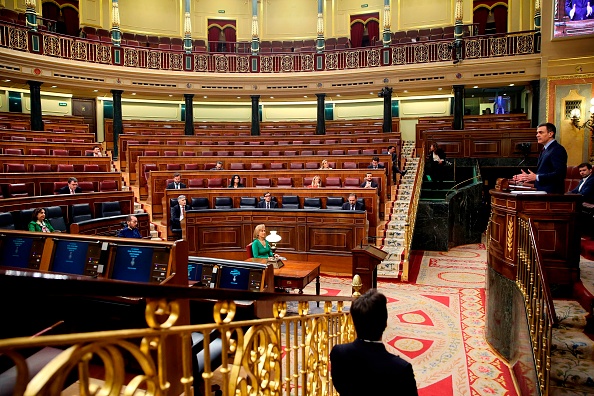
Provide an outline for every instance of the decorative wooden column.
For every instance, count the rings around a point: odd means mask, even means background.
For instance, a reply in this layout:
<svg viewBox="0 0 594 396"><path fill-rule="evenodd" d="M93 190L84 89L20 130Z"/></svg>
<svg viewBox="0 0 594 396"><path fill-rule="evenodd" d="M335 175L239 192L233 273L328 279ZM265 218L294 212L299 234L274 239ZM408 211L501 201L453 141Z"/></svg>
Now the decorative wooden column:
<svg viewBox="0 0 594 396"><path fill-rule="evenodd" d="M31 130L36 131L44 131L44 126L42 116L42 110L40 92L40 86L44 83L35 81L27 81L30 88L30 92L31 110L30 118Z"/></svg>

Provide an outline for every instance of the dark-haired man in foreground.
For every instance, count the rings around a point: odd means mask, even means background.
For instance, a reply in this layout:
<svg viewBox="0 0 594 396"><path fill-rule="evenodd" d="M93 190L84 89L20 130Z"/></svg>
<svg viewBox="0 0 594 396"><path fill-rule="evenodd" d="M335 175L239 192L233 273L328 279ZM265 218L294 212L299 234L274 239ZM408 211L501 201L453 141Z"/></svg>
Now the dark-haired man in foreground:
<svg viewBox="0 0 594 396"><path fill-rule="evenodd" d="M412 365L401 358L387 351L382 341L382 336L387 324L388 313L386 297L375 289L371 289L352 303L350 311L357 335L357 339L351 343L334 346L330 354L332 379L335 388L341 396L381 395L418 396Z"/></svg>

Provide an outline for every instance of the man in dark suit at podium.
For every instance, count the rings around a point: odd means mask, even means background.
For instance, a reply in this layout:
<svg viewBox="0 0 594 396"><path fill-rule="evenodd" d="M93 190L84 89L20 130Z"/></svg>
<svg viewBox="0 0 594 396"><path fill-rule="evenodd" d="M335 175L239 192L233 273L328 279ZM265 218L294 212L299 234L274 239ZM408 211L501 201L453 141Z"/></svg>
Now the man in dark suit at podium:
<svg viewBox="0 0 594 396"><path fill-rule="evenodd" d="M565 180L567 169L567 160L568 156L564 147L555 140L556 128L552 123L543 123L538 126L536 135L538 143L545 146L539 157L536 174L530 170L526 173L523 169L520 174L514 176L513 180L517 182L525 182L534 183L535 188L540 191L544 191L548 193L565 194Z"/></svg>
<svg viewBox="0 0 594 396"><path fill-rule="evenodd" d="M415 377L412 365L400 357L389 352L382 341L382 335L387 326L388 313L387 308L387 298L375 289L371 289L353 302L350 310L357 337L354 342L334 346L330 354L331 370L334 386L341 396L362 395L385 395L414 396L418 395Z"/></svg>
<svg viewBox="0 0 594 396"><path fill-rule="evenodd" d="M580 194L584 197L584 201L590 203L594 202L594 177L592 177L592 168L591 164L587 163L583 163L577 166L582 179L577 187L572 190L571 189L571 193Z"/></svg>

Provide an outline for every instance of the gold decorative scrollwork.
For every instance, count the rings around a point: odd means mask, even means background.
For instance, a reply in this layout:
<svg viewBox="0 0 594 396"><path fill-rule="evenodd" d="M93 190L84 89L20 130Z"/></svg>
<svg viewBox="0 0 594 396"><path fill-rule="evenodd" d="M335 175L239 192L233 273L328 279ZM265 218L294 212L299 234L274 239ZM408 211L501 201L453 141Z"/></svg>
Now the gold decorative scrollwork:
<svg viewBox="0 0 594 396"><path fill-rule="evenodd" d="M96 58L99 63L111 64L111 51L110 47L102 45L95 45L96 51Z"/></svg>
<svg viewBox="0 0 594 396"><path fill-rule="evenodd" d="M465 45L465 58L468 59L475 58L479 58L481 55L481 48L480 41L478 40L466 40Z"/></svg>
<svg viewBox="0 0 594 396"><path fill-rule="evenodd" d="M395 65L402 64L406 64L406 55L405 48L401 46L399 46L393 48L393 59L392 64Z"/></svg>
<svg viewBox="0 0 594 396"><path fill-rule="evenodd" d="M312 54L301 54L302 70L303 71L313 71L314 69L314 55Z"/></svg>
<svg viewBox="0 0 594 396"><path fill-rule="evenodd" d="M514 220L513 216L508 218L507 231L506 244L508 252L508 256L512 256L511 255L513 249L514 239Z"/></svg>
<svg viewBox="0 0 594 396"><path fill-rule="evenodd" d="M325 58L326 68L328 70L334 70L338 68L338 53L328 53Z"/></svg>
<svg viewBox="0 0 594 396"><path fill-rule="evenodd" d="M286 55L281 57L280 67L282 72L289 72L294 71L294 63L293 56L289 55Z"/></svg>
<svg viewBox="0 0 594 396"><path fill-rule="evenodd" d="M245 73L250 71L250 68L249 57L245 56L238 56L240 57L236 57L237 61L236 66L238 72L240 72Z"/></svg>
<svg viewBox="0 0 594 396"><path fill-rule="evenodd" d="M228 58L225 56L216 55L218 56L214 56L215 70L215 72L223 73L225 72L229 72L229 65Z"/></svg>
<svg viewBox="0 0 594 396"><path fill-rule="evenodd" d="M43 35L44 45L44 54L46 55L55 56L59 56L61 55L61 51L60 42L58 38L53 36L49 36L45 35L44 37Z"/></svg>
<svg viewBox="0 0 594 396"><path fill-rule="evenodd" d="M86 43L82 41L73 41L71 44L71 55L73 59L76 59L86 61L87 57L87 43Z"/></svg>
<svg viewBox="0 0 594 396"><path fill-rule="evenodd" d="M270 56L260 56L260 60L261 64L260 63L260 68L262 72L273 72L273 58Z"/></svg>
<svg viewBox="0 0 594 396"><path fill-rule="evenodd" d="M534 36L532 35L522 35L516 37L517 41L516 47L517 45L516 52L518 54L530 54L534 52Z"/></svg>
<svg viewBox="0 0 594 396"><path fill-rule="evenodd" d="M148 51L147 62L147 67L151 69L160 69L161 67L161 52L155 51Z"/></svg>
<svg viewBox="0 0 594 396"><path fill-rule="evenodd" d="M346 68L351 69L358 68L359 66L360 51L347 51L346 54Z"/></svg>
<svg viewBox="0 0 594 396"><path fill-rule="evenodd" d="M500 38L492 38L489 40L490 44L490 55L493 56L503 56L507 55L507 37L502 37Z"/></svg>
<svg viewBox="0 0 594 396"><path fill-rule="evenodd" d="M154 329L164 329L172 327L179 317L180 309L179 303L176 301L169 301L162 299L157 300L148 300L145 310L145 316L148 326Z"/></svg>
<svg viewBox="0 0 594 396"><path fill-rule="evenodd" d="M429 53L428 46L425 44L420 44L422 45L417 45L413 46L414 50L414 63L423 63L428 62L429 58Z"/></svg>
<svg viewBox="0 0 594 396"><path fill-rule="evenodd" d="M230 372L229 391L225 394L234 395L273 395L280 394L281 384L281 356L279 347L280 341L276 331L269 325L252 326L243 337L242 329L235 329L237 348L234 355L233 364Z"/></svg>
<svg viewBox="0 0 594 396"><path fill-rule="evenodd" d="M195 55L195 64L194 71L197 71L204 72L208 70L208 56L206 55Z"/></svg>
<svg viewBox="0 0 594 396"><path fill-rule="evenodd" d="M287 310L287 305L286 301L275 301L273 305L273 317L279 319L277 318L282 318L286 316Z"/></svg>
<svg viewBox="0 0 594 396"><path fill-rule="evenodd" d="M88 344L81 344L75 345L64 351L41 370L28 384L25 395L43 395L60 394L69 373L78 365L79 383L82 394L119 394L125 383L125 375L126 371L122 350L127 351L138 363L143 373L133 378L125 387L124 395L132 395L142 386L147 389L147 394L156 394L163 390L160 386L156 367L150 354L143 351L137 346L127 341L121 340L99 341ZM95 355L101 360L105 369L105 380L102 384L90 383L89 364Z"/></svg>
<svg viewBox="0 0 594 396"><path fill-rule="evenodd" d="M9 43L9 47L13 49L23 50L27 50L28 46L28 36L27 31L23 29L18 29L10 28L8 29Z"/></svg>
<svg viewBox="0 0 594 396"><path fill-rule="evenodd" d="M368 66L373 67L381 66L380 65L380 59L381 61L380 51L377 49L372 49L368 51L367 52L367 62Z"/></svg>
<svg viewBox="0 0 594 396"><path fill-rule="evenodd" d="M127 66L134 67L138 67L138 51L135 49L129 48L125 48L124 51L124 65Z"/></svg>
<svg viewBox="0 0 594 396"><path fill-rule="evenodd" d="M306 394L311 395L322 395L327 394L329 365L328 362L329 356L328 343L328 323L326 318L322 317L308 320L306 328L306 355L305 370L307 377L307 390Z"/></svg>
<svg viewBox="0 0 594 396"><path fill-rule="evenodd" d="M170 58L169 59L170 68L171 70L175 70L182 71L183 69L183 54L174 53L173 54L169 54Z"/></svg>
<svg viewBox="0 0 594 396"><path fill-rule="evenodd" d="M232 301L220 301L215 304L213 310L215 323L220 324L226 323L230 323L233 319L235 315L236 311L236 304Z"/></svg>
<svg viewBox="0 0 594 396"><path fill-rule="evenodd" d="M298 315L303 316L304 316L308 315L309 311L309 302L305 301L300 301L298 304Z"/></svg>
<svg viewBox="0 0 594 396"><path fill-rule="evenodd" d="M448 43L442 42L436 44L437 50L437 55L439 60L443 60L444 61L448 60L452 60L452 52L448 45Z"/></svg>

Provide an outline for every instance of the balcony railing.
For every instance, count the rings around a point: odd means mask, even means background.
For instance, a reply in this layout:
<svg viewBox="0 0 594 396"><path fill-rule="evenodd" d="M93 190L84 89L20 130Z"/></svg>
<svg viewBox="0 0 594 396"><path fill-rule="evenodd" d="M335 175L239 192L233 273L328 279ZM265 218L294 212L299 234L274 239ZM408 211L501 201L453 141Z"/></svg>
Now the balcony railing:
<svg viewBox="0 0 594 396"><path fill-rule="evenodd" d="M364 69L390 66L450 62L456 60L456 49L452 40L441 40L395 44L388 47L371 47L326 51L322 53L306 53L298 52L261 54L257 56L245 53L232 53L186 52L133 46L114 46L111 42L93 41L82 38L60 35L45 31L33 32L22 26L3 22L0 26L0 47L64 59L141 69L162 70L208 73L277 73ZM533 54L539 52L538 43L539 34L535 30L501 35L471 36L464 38L462 45L461 59L480 59Z"/></svg>
<svg viewBox="0 0 594 396"><path fill-rule="evenodd" d="M16 304L35 304L41 299L64 296L74 299L91 296L95 299L111 301L125 297L132 302L140 297L146 298L145 318L148 328L0 339L0 355L13 361L16 368L15 395L52 395L60 393L72 372L76 374L80 394L133 394L138 389L146 389L147 395L202 394L199 389L191 390L196 377L201 377L199 388L209 390L216 380L224 395L251 394L289 395L293 394L310 395L335 395L329 368L329 354L334 345L354 341L355 332L350 315L343 310L343 303L350 298L213 290L133 283L7 270L0 272L0 297L12 296ZM233 321L238 308L234 300L271 302L273 318ZM30 380L25 357L33 348L58 347L58 355ZM188 325L188 299L214 301L213 318L209 324ZM195 362L197 352L190 344L202 336L203 369L198 372ZM309 313L310 301L324 301L323 312L316 314ZM99 312L93 312L99 324L110 318ZM18 298L16 290L29 290L25 301ZM293 315L289 315L287 305L295 304ZM101 383L93 380L98 372L102 373ZM216 365L211 363L211 357L220 354Z"/></svg>

